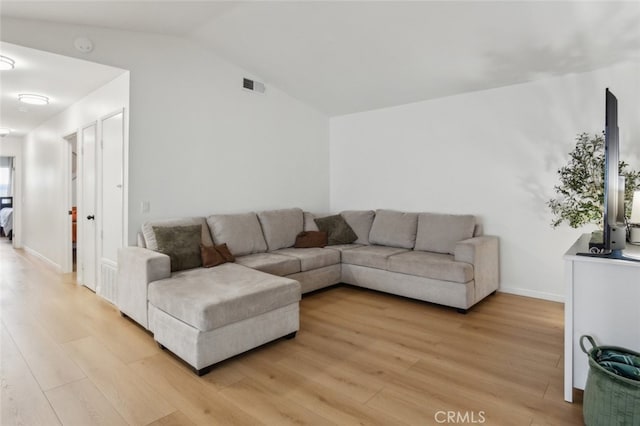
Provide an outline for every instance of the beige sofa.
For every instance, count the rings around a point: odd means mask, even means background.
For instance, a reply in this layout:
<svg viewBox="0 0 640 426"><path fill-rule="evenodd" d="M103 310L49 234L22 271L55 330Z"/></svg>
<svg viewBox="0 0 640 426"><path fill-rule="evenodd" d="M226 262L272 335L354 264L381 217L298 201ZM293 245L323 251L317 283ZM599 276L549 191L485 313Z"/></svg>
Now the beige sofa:
<svg viewBox="0 0 640 426"><path fill-rule="evenodd" d="M186 218L145 223L138 246L120 249L118 263L118 307L123 314L130 317L152 332L156 341L190 364L198 374L203 374L215 363L280 337L293 337L299 327L299 301L302 294L339 283L349 284L454 307L463 312L499 288L498 239L492 236L479 236L474 216L400 212L391 210L365 211L347 211L340 213L358 237L353 243L316 248L293 248L297 235L304 230L317 230L314 219L319 216L295 208L233 215L212 215L206 218ZM203 245L226 243L237 261L210 268L195 268L172 273L169 256L159 253L153 227L201 225Z"/></svg>

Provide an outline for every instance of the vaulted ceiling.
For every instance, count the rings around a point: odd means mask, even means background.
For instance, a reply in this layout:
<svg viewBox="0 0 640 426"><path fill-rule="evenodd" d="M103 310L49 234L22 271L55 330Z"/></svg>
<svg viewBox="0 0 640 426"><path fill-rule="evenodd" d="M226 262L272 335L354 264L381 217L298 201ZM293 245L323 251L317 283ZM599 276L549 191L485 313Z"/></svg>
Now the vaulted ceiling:
<svg viewBox="0 0 640 426"><path fill-rule="evenodd" d="M281 89L332 116L531 81L557 75L587 71L620 62L640 59L640 2L584 1L553 2L531 1L372 1L354 2L340 1L256 2L176 1L2 1L2 16L166 34L192 39Z"/></svg>

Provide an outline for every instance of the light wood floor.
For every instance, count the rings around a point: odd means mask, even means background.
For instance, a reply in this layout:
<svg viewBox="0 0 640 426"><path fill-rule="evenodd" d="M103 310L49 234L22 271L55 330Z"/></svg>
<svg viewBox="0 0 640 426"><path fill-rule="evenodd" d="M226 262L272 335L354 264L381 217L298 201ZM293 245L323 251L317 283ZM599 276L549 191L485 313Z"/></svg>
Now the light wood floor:
<svg viewBox="0 0 640 426"><path fill-rule="evenodd" d="M103 425L332 424L433 425L446 420L446 411L460 413L456 424L521 425L561 425L582 424L581 405L563 402L563 308L561 304L498 293L463 315L447 308L350 287L338 287L304 297L301 303L301 328L295 340L282 339L222 363L201 379L170 354L159 350L149 334L129 320L119 316L117 309L85 288L77 286L72 275L57 274L33 256L12 249L6 240L0 240L1 330L1 425Z"/></svg>

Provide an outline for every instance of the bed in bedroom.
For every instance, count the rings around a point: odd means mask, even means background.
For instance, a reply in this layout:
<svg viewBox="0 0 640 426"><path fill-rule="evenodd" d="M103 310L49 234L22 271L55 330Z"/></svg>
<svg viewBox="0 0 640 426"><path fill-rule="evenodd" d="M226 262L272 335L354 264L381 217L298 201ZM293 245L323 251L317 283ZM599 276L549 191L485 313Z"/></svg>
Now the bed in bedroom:
<svg viewBox="0 0 640 426"><path fill-rule="evenodd" d="M13 197L0 197L0 235L9 238L9 240L12 240L13 232Z"/></svg>

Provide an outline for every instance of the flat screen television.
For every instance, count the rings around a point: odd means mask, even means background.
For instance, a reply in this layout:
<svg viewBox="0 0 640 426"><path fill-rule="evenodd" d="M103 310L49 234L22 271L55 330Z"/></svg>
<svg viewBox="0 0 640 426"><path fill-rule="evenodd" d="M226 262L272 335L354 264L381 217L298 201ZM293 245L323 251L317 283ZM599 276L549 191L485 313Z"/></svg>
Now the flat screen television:
<svg viewBox="0 0 640 426"><path fill-rule="evenodd" d="M625 178L619 175L619 142L617 112L617 97L607 88L605 92L605 163L604 186L604 216L603 220L604 226L603 234L604 254L609 254L613 257L620 257L626 244L625 201Z"/></svg>
<svg viewBox="0 0 640 426"><path fill-rule="evenodd" d="M625 178L619 174L619 142L617 108L617 99L607 87L605 94L605 155L604 188L603 248L600 252L578 253L579 255L636 261L640 261L640 258L627 256L623 254L626 244L625 191Z"/></svg>

